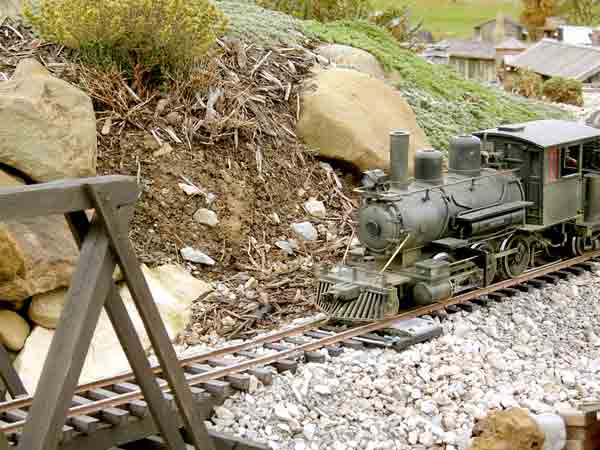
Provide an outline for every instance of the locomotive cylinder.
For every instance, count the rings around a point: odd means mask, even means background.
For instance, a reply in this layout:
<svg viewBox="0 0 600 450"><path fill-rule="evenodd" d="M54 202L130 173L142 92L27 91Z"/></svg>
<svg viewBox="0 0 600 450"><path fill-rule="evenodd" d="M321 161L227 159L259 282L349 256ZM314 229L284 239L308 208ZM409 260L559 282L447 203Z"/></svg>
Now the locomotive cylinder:
<svg viewBox="0 0 600 450"><path fill-rule="evenodd" d="M417 182L438 185L442 183L442 168L443 156L442 152L432 149L424 149L416 152L414 163L415 181Z"/></svg>
<svg viewBox="0 0 600 450"><path fill-rule="evenodd" d="M472 135L461 135L452 139L449 146L449 161L448 168L449 172L471 177L475 177L480 176L481 166L481 143L480 139Z"/></svg>
<svg viewBox="0 0 600 450"><path fill-rule="evenodd" d="M410 135L408 132L401 130L395 130L390 133L390 180L394 188L404 189L410 184L410 178L408 170L409 164L409 145Z"/></svg>

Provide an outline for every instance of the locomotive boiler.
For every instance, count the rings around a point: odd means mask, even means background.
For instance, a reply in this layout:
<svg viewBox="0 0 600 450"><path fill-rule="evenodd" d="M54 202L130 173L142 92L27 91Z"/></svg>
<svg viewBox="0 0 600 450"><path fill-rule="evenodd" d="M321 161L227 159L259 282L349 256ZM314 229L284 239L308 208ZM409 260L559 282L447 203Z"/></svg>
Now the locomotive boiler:
<svg viewBox="0 0 600 450"><path fill-rule="evenodd" d="M565 249L580 254L597 246L600 227L600 174L594 166L600 147L600 130L566 121L537 121L524 124L509 125L451 139L448 152L448 169L443 171L444 155L439 150L427 149L417 151L414 157L414 179L408 177L409 134L402 131L390 132L390 167L387 175L381 170L366 171L360 192L361 204L356 215L359 246L348 251L341 264L320 268L316 303L333 318L360 321L378 320L416 304L431 304L461 292L492 284L494 280L520 276L529 268L561 257ZM555 205L545 202L552 198L565 208L562 212ZM561 177L563 166L571 165L576 164ZM577 180L577 189L571 189L572 180ZM550 132L558 136L551 139L546 138Z"/></svg>

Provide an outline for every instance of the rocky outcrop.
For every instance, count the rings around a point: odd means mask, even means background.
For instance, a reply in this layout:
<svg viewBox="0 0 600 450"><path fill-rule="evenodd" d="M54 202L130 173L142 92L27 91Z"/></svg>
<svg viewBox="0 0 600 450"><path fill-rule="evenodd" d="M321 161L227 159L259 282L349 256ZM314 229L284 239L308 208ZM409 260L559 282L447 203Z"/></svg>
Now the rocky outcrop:
<svg viewBox="0 0 600 450"><path fill-rule="evenodd" d="M85 93L67 82L54 77L40 64L31 58L20 62L11 80L0 83L0 162L18 170L37 182L43 182L72 177L94 176L96 172L96 127L95 116L91 100Z"/></svg>
<svg viewBox="0 0 600 450"><path fill-rule="evenodd" d="M175 265L166 265L152 269L142 265L142 269L169 335L173 339L185 329L191 318L191 305L193 301L208 294L211 290L210 285L189 275L185 270ZM34 393L43 367L44 361L49 350L54 331L44 327L57 323L65 298L66 290L60 290L50 294L34 298L30 311L33 320L44 325L35 327L15 362L15 367L21 377L28 392ZM94 334L79 382L84 383L130 370L128 362L106 313L102 312ZM145 351L151 348L151 344L127 287L121 285L120 292Z"/></svg>
<svg viewBox="0 0 600 450"><path fill-rule="evenodd" d="M14 351L18 351L22 349L29 334L30 330L29 324L17 313L13 311L4 310L0 310L0 342L9 350Z"/></svg>
<svg viewBox="0 0 600 450"><path fill-rule="evenodd" d="M62 287L68 286L78 257L78 250L76 246L64 217L60 216L37 217L0 223L0 307L3 301L9 301L14 302L26 299L36 294L47 292ZM0 186L21 185L21 180L0 170Z"/></svg>
<svg viewBox="0 0 600 450"><path fill-rule="evenodd" d="M408 130L411 134L411 140L409 160L411 174L413 169L413 156L416 150L429 146L426 136L417 123L412 109L397 90L380 80L355 70L336 68L319 72L311 82L312 86L304 91L302 98L301 116L298 125L298 132L304 142L317 151L320 156L349 162L361 170L378 168L385 169L389 168L389 132L397 129Z"/></svg>
<svg viewBox="0 0 600 450"><path fill-rule="evenodd" d="M329 44L318 47L318 53L329 61L329 63L339 67L350 68L373 76L380 79L384 79L386 74L382 66L374 55L364 50L345 45L337 44Z"/></svg>

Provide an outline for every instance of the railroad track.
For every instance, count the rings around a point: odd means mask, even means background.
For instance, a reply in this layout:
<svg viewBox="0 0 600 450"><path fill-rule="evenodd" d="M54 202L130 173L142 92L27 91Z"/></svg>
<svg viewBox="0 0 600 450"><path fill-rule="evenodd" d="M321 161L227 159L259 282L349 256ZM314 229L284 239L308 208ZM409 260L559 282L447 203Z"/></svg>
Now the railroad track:
<svg viewBox="0 0 600 450"><path fill-rule="evenodd" d="M457 308L472 309L477 304L502 300L523 291L587 271L593 267L590 261L600 257L600 250L581 256L553 263L529 271L517 278L503 281L482 289L462 294L441 302L404 311L385 320L353 327L342 331L329 327L324 317L293 327L261 336L249 341L199 354L179 360L203 418L208 419L214 406L221 402L235 390L251 391L255 377L266 385L271 384L274 371L294 371L300 361L325 361L324 349L332 356L339 354L344 346L352 347L375 346L400 350L416 342L426 340L436 335L435 329L413 337L408 333L382 336L372 333L392 327L400 321L426 315L441 314L445 311L454 312ZM103 450L150 435L153 424L148 406L132 372L119 375L78 386L61 437L60 449ZM17 445L34 397L27 396L0 403L0 432L5 434L10 446ZM168 383L162 377L160 367L154 366L153 371L166 399L175 407ZM256 449L264 447L242 446L237 448Z"/></svg>

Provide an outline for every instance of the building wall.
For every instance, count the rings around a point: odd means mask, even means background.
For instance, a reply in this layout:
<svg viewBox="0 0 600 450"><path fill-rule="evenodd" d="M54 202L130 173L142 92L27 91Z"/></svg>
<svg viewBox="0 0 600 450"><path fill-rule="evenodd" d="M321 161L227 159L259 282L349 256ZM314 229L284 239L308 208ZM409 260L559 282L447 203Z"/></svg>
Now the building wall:
<svg viewBox="0 0 600 450"><path fill-rule="evenodd" d="M493 21L486 24L481 27L479 33L476 32L476 38L488 42L494 42L495 38L495 31L496 21ZM522 32L521 27L518 26L509 22L505 22L505 38L513 37L520 40L522 39Z"/></svg>
<svg viewBox="0 0 600 450"><path fill-rule="evenodd" d="M489 60L465 58L455 56L449 57L449 64L465 78L488 82L493 82L497 80L496 65L495 60Z"/></svg>

